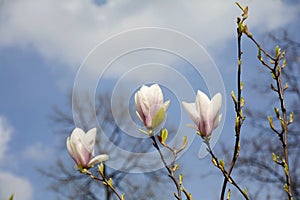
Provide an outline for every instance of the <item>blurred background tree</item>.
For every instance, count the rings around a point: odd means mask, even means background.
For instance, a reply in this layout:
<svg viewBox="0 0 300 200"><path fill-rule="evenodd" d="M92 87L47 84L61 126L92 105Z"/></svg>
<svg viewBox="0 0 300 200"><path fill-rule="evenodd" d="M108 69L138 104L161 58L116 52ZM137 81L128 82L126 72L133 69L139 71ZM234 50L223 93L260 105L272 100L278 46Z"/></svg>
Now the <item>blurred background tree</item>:
<svg viewBox="0 0 300 200"><path fill-rule="evenodd" d="M51 168L51 170L40 169L39 171L50 179L49 188L57 194L57 199L108 200L115 199L114 194L102 184L91 179L88 176L81 174L73 168L74 163L72 159L64 160L60 155ZM128 173L140 159L134 156L129 156L124 159L127 162L121 163L123 171L116 170L105 166L105 173L108 178L112 178L115 186L118 190L127 195L125 199L136 200L141 200L156 199L172 197L172 191L168 192L172 184L168 179L165 169L141 174ZM118 124L116 124L111 110L111 102L109 94L101 94L96 99L96 112L97 118L102 129L98 129L96 144L96 149L95 153L106 153L110 155L113 150L114 146L109 144L105 146L99 145L105 131L105 136L115 145L125 146L132 152L142 152L154 151L150 138L133 138L123 133ZM74 128L74 122L72 112L71 102L69 102L67 110L55 107L51 119L54 125L55 134L60 134L59 148L57 151L58 154L66 152L65 141ZM73 108L80 119L80 127L86 131L96 126L94 119L89 118L90 115L86 112L93 112L94 108L90 97L85 96L85 103L83 108L73 100ZM120 101L118 109L125 111L125 105ZM91 169L95 176L98 174L96 166L95 169ZM160 187L160 192L156 191ZM134 130L139 134L138 130ZM123 122L126 123L126 118ZM157 162L161 162L159 159Z"/></svg>

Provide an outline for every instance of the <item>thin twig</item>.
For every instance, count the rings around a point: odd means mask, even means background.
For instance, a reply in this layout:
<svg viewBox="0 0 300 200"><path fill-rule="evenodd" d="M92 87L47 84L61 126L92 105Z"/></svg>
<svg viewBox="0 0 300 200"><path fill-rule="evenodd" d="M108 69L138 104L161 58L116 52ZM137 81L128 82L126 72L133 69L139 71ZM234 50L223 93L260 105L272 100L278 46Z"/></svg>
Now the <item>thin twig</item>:
<svg viewBox="0 0 300 200"><path fill-rule="evenodd" d="M241 79L242 71L242 55L241 44L241 40L243 33L239 28L237 28L237 32L238 38L237 36L238 50L238 60L237 81L237 101L233 103L235 103L236 120L235 127L235 144L234 151L230 166L228 170L228 176L230 176L232 172L237 160L239 156L240 146L240 139L241 127L245 118L242 114L242 104L241 100L242 96L242 83ZM224 200L225 196L225 193L227 185L228 180L227 177L224 177L221 193L220 198L220 200ZM239 27L239 23L243 23L238 20L238 25ZM245 19L241 20L244 21Z"/></svg>
<svg viewBox="0 0 300 200"><path fill-rule="evenodd" d="M162 145L172 152L173 156L173 158L170 165L167 164L163 155L155 138L155 136L151 136L152 142L153 140L153 145L157 150L163 163L169 174L170 179L171 178L175 185L177 190L177 195L175 192L174 195L177 200L182 200L182 195L181 191L183 192L187 199L188 200L193 200L191 194L187 192L187 191L182 185L182 179L179 181L175 178L174 173L177 170L178 166L179 165L175 165L175 162L178 156L178 152L179 153L185 148L186 144L185 141L183 145L183 146L178 149L174 149L167 145L163 142L160 141ZM180 174L181 178L182 178L182 174L181 176Z"/></svg>
<svg viewBox="0 0 300 200"><path fill-rule="evenodd" d="M118 198L119 200L123 200L122 195L120 195L120 194L112 184L110 184L106 177L104 177L101 173L99 174L103 177L102 178L95 176L89 171L87 170L83 172L80 172L89 176L93 179L101 182L107 187L109 187Z"/></svg>
<svg viewBox="0 0 300 200"><path fill-rule="evenodd" d="M177 190L177 194L174 193L175 196L177 198L175 199L182 200L181 189L180 185L176 179L174 175L174 173L172 169L168 166L165 160L161 151L155 138L155 136L151 136L150 138L151 138L153 142L153 146L156 148L159 153L161 159L163 163L169 174L170 179L171 178L175 185Z"/></svg>
<svg viewBox="0 0 300 200"><path fill-rule="evenodd" d="M207 149L209 153L212 157L212 160L214 164L217 168L219 168L223 175L226 180L226 182L230 182L231 184L237 188L237 189L243 196L246 200L249 200L249 198L246 192L242 189L240 187L233 179L228 171L225 170L224 166L221 165L218 159L213 152L210 146L209 141L205 141L207 140L204 141L207 146Z"/></svg>
<svg viewBox="0 0 300 200"><path fill-rule="evenodd" d="M281 70L285 67L280 65L280 61L284 58L285 52L281 52L278 46L275 50L276 52L275 57L271 56L268 52L264 50L261 46L254 38L250 32L249 32L247 27L243 23L243 25L247 30L244 30L245 35L257 46L259 54L258 53L258 58L262 65L269 69L276 83L276 88L271 84L271 89L277 93L280 103L281 116L278 110L275 111L277 117L281 124L281 130L276 130L273 124L272 118L269 118L270 128L279 136L279 140L281 141L283 149L284 158L279 158L280 161L277 160L277 158L273 158L274 162L283 167L286 177L286 182L284 188L288 196L289 200L293 200L291 185L291 179L289 169L289 163L288 140L288 126L293 122L287 120L287 115L285 102L284 97L284 92L287 88L287 86L283 86L282 81L282 74ZM269 59L271 64L273 64L273 67L271 66L262 58L261 53L262 53Z"/></svg>

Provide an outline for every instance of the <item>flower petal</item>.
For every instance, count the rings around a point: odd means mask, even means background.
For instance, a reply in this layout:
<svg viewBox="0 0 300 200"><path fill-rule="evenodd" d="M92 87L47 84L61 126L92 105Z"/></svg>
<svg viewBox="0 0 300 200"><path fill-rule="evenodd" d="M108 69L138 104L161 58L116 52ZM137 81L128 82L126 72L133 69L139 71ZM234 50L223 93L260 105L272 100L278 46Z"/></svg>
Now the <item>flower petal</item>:
<svg viewBox="0 0 300 200"><path fill-rule="evenodd" d="M216 118L214 122L214 126L213 129L214 129L218 126L221 121L222 117L222 114L221 114L217 117Z"/></svg>
<svg viewBox="0 0 300 200"><path fill-rule="evenodd" d="M143 121L145 125L147 124L151 124L151 120L153 119L149 119L150 117L150 105L147 98L146 94L141 91L137 92L140 103L140 106L142 111L141 110L140 116L141 114L142 113L143 116L141 116L143 118ZM147 86L144 86L141 88L145 87Z"/></svg>
<svg viewBox="0 0 300 200"><path fill-rule="evenodd" d="M73 157L74 161L78 164L81 164L83 167L88 163L92 156L93 150L91 151L90 152L84 143L85 143L85 135L86 135L83 130L79 128L75 128L72 133L70 139L69 147L73 148L72 149L73 154L74 158Z"/></svg>
<svg viewBox="0 0 300 200"><path fill-rule="evenodd" d="M139 94L138 96L139 91L135 93L135 97L134 97L135 99L136 111L138 115L138 116L143 123L145 118L145 117L142 110L140 101Z"/></svg>
<svg viewBox="0 0 300 200"><path fill-rule="evenodd" d="M182 104L184 108L190 117L197 126L199 122L199 114L196 110L196 105L197 104L193 103L182 102Z"/></svg>
<svg viewBox="0 0 300 200"><path fill-rule="evenodd" d="M163 94L161 89L158 84L154 84L149 87L145 85L142 86L139 91L136 92L135 97L136 110L137 114L140 119L144 124L147 129L153 129L152 125L153 119L156 115L158 111L162 108L163 108L165 112L168 107L170 102L168 101L164 103L163 102Z"/></svg>
<svg viewBox="0 0 300 200"><path fill-rule="evenodd" d="M109 156L106 154L100 154L102 155L98 155L90 160L88 164L88 167L91 167L96 164L107 160L109 159Z"/></svg>
<svg viewBox="0 0 300 200"><path fill-rule="evenodd" d="M196 99L195 104L196 102L196 109L200 116L201 118L204 115L206 115L208 108L209 110L210 101L207 95L201 91L199 89L197 92Z"/></svg>
<svg viewBox="0 0 300 200"><path fill-rule="evenodd" d="M157 104L158 105L162 105L163 103L163 94L161 89L158 84L154 84L150 86L147 92L148 101L149 105L153 105Z"/></svg>
<svg viewBox="0 0 300 200"><path fill-rule="evenodd" d="M73 150L71 143L70 138L69 136L66 141L66 145L68 152L74 161L77 162L76 160L77 160L76 156L76 152L74 152L74 148Z"/></svg>
<svg viewBox="0 0 300 200"><path fill-rule="evenodd" d="M73 141L80 139L78 138L83 139L85 134L85 133L82 129L78 128L75 128L71 134L70 140Z"/></svg>
<svg viewBox="0 0 300 200"><path fill-rule="evenodd" d="M215 94L211 101L211 102L209 110L209 118L214 120L214 121L219 117L220 109L221 111L222 99L222 95L220 93L216 93L218 94Z"/></svg>
<svg viewBox="0 0 300 200"><path fill-rule="evenodd" d="M84 144L87 149L88 152L92 153L94 149L96 137L97 129L95 128L91 129L84 135L84 136L83 140Z"/></svg>
<svg viewBox="0 0 300 200"><path fill-rule="evenodd" d="M161 106L163 107L165 111L167 110L170 104L170 100L165 101L167 102L163 102L165 103Z"/></svg>
<svg viewBox="0 0 300 200"><path fill-rule="evenodd" d="M151 128L154 129L158 127L164 120L165 118L165 113L166 115L164 108L162 108L158 110L155 115L152 119L152 121Z"/></svg>

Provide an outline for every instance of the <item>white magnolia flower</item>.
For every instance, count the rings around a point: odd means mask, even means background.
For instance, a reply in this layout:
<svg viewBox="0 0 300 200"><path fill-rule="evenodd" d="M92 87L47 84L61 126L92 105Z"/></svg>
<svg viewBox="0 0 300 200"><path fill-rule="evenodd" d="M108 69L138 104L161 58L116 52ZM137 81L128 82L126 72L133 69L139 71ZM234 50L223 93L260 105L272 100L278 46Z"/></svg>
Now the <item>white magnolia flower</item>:
<svg viewBox="0 0 300 200"><path fill-rule="evenodd" d="M210 100L207 95L202 92L198 90L196 98L195 103L192 103L182 102L182 104L184 108L189 115L191 119L192 119L196 126L195 128L200 136L204 138L209 138L211 135L213 131L219 124L221 120L222 114L220 114L220 112L222 101L222 97L220 93L218 93Z"/></svg>
<svg viewBox="0 0 300 200"><path fill-rule="evenodd" d="M96 134L96 128L94 128L90 130L86 133L81 129L79 128L75 128L72 133L71 136L67 138L66 143L67 149L69 153L72 158L76 163L76 168L79 169L88 169L92 167L97 163L102 162L108 160L108 155L106 154L102 154L95 157L94 156L94 149Z"/></svg>
<svg viewBox="0 0 300 200"><path fill-rule="evenodd" d="M158 84L154 84L149 87L144 85L140 88L140 90L136 92L135 97L136 111L137 115L142 122L143 122L145 126L148 130L152 130L156 128L164 121L165 117L165 113L170 103L170 101L169 100L165 102L164 103L164 99L162 91Z"/></svg>

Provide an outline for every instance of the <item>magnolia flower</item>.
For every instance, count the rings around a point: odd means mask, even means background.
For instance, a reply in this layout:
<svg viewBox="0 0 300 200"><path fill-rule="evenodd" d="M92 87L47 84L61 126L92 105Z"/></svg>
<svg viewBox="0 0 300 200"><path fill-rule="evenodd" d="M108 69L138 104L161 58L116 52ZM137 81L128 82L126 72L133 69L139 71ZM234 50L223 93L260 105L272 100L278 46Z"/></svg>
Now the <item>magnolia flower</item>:
<svg viewBox="0 0 300 200"><path fill-rule="evenodd" d="M165 113L170 103L170 101L169 100L165 102L164 103L164 99L162 91L158 84L154 84L149 87L144 85L143 85L137 93L136 91L135 97L136 111L137 115L142 122L143 122L145 126L150 132L154 129L156 128L164 121L165 117Z"/></svg>
<svg viewBox="0 0 300 200"><path fill-rule="evenodd" d="M219 124L221 120L222 114L220 114L220 112L222 101L222 97L220 93L218 93L210 100L207 96L207 95L202 92L198 90L196 98L195 103L192 103L182 102L182 105L193 121L195 123L196 127L194 127L199 135L204 138L209 138L211 135L213 131Z"/></svg>
<svg viewBox="0 0 300 200"><path fill-rule="evenodd" d="M81 129L79 128L75 128L72 133L70 137L67 138L66 143L67 149L69 153L72 158L76 163L75 168L80 170L84 169L88 169L92 167L97 163L102 162L108 160L108 155L106 154L102 154L95 157L93 157L94 155L94 149L96 133L96 128L94 128L90 130L86 133Z"/></svg>

